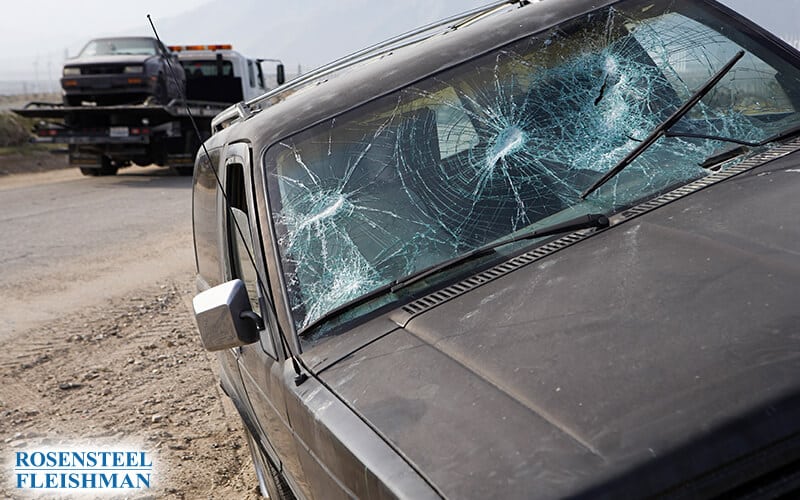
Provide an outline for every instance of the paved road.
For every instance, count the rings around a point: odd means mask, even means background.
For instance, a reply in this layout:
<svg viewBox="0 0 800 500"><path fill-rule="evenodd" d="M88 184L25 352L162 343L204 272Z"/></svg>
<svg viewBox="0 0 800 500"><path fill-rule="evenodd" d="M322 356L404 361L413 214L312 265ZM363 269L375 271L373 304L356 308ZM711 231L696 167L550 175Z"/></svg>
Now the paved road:
<svg viewBox="0 0 800 500"><path fill-rule="evenodd" d="M174 176L168 169L134 167L122 170L118 176L97 178L83 177L74 169L0 178L0 340L81 307L96 307L109 298L120 296L155 282L180 275L191 276L194 264L191 242L191 178Z"/></svg>

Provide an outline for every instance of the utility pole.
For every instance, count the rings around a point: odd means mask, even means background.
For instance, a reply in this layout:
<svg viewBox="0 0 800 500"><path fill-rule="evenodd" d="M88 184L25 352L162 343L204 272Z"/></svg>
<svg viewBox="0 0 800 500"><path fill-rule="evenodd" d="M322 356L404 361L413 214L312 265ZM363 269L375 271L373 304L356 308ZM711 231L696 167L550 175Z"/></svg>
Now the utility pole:
<svg viewBox="0 0 800 500"><path fill-rule="evenodd" d="M37 53L37 55L33 62L34 72L33 94L34 92L35 94L38 90L39 78L38 68L39 64L39 56Z"/></svg>

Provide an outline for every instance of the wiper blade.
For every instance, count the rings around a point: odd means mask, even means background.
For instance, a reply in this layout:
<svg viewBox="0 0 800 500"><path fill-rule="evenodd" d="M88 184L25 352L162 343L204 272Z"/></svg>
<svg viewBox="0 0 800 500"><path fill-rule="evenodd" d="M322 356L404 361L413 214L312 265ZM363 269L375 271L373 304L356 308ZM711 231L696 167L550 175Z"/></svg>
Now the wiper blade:
<svg viewBox="0 0 800 500"><path fill-rule="evenodd" d="M706 95L710 92L744 55L745 51L740 51L724 66L707 82L690 97L678 110L656 127L650 135L640 143L617 164L581 194L581 198L584 199L603 185L629 165L648 149L685 115Z"/></svg>
<svg viewBox="0 0 800 500"><path fill-rule="evenodd" d="M577 231L582 229L595 228L605 228L609 226L609 219L604 214L588 214L560 223L531 232L518 235L511 238L499 240L477 248L410 275L394 282L391 286L391 292L407 287L432 275L455 266L491 253L498 247L524 240L534 239L542 237Z"/></svg>
<svg viewBox="0 0 800 500"><path fill-rule="evenodd" d="M531 239L591 228L605 228L609 226L609 219L603 214L589 214L531 232L503 240L496 241L417 272L405 277L380 286L354 299L331 310L307 325L299 332L299 336L305 336L317 326L351 308L367 302L387 293L392 293L409 286L429 276L468 261L491 253L498 247L522 240Z"/></svg>
<svg viewBox="0 0 800 500"><path fill-rule="evenodd" d="M709 134L695 133L675 131L666 131L664 135L665 137L676 138L678 137L683 138L695 138L713 140L741 145L742 146L757 147L763 145L761 142L748 141L734 138Z"/></svg>
<svg viewBox="0 0 800 500"><path fill-rule="evenodd" d="M701 167L707 169L720 164L750 151L749 148L740 145L729 149L720 153L711 156L698 165Z"/></svg>
<svg viewBox="0 0 800 500"><path fill-rule="evenodd" d="M763 146L772 142L779 141L785 139L787 139L800 133L800 125L798 125L787 129L765 139L759 142L757 146Z"/></svg>
<svg viewBox="0 0 800 500"><path fill-rule="evenodd" d="M670 137L692 137L710 139L739 144L738 146L711 156L699 165L703 168L708 168L748 152L751 148L762 147L770 143L783 140L800 134L800 125L787 129L757 142L751 142L718 136L699 134L686 134L678 132L668 132L666 135Z"/></svg>

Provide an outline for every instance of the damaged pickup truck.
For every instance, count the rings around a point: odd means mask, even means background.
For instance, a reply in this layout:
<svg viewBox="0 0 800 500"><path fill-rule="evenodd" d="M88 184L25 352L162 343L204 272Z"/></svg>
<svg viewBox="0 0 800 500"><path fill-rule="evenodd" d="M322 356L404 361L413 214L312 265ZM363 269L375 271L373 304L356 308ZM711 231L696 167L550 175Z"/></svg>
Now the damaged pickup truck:
<svg viewBox="0 0 800 500"><path fill-rule="evenodd" d="M193 211L199 293L193 303L204 347L219 354L222 386L245 422L262 491L274 498L637 498L641 497L772 498L800 493L800 53L714 0L545 0L493 4L363 51L222 113L195 164Z"/></svg>
<svg viewBox="0 0 800 500"><path fill-rule="evenodd" d="M173 99L179 99L185 94L186 80L185 75L177 73L170 79L169 60L174 60L173 64L178 64L177 55L170 51L157 40L149 37L117 37L90 40L76 57L67 61L64 66L61 82L64 104L68 106L79 106L86 100L97 106L139 103L151 98L162 104L166 104Z"/></svg>

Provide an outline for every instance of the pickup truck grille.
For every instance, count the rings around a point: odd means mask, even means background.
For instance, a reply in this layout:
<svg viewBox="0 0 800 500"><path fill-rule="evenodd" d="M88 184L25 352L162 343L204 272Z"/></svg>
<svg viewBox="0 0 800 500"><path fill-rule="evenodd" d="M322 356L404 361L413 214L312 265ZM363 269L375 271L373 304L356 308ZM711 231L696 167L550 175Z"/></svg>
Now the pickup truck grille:
<svg viewBox="0 0 800 500"><path fill-rule="evenodd" d="M113 64L115 65L89 65L81 67L81 75L91 75L114 74L119 74L123 73L124 65Z"/></svg>

